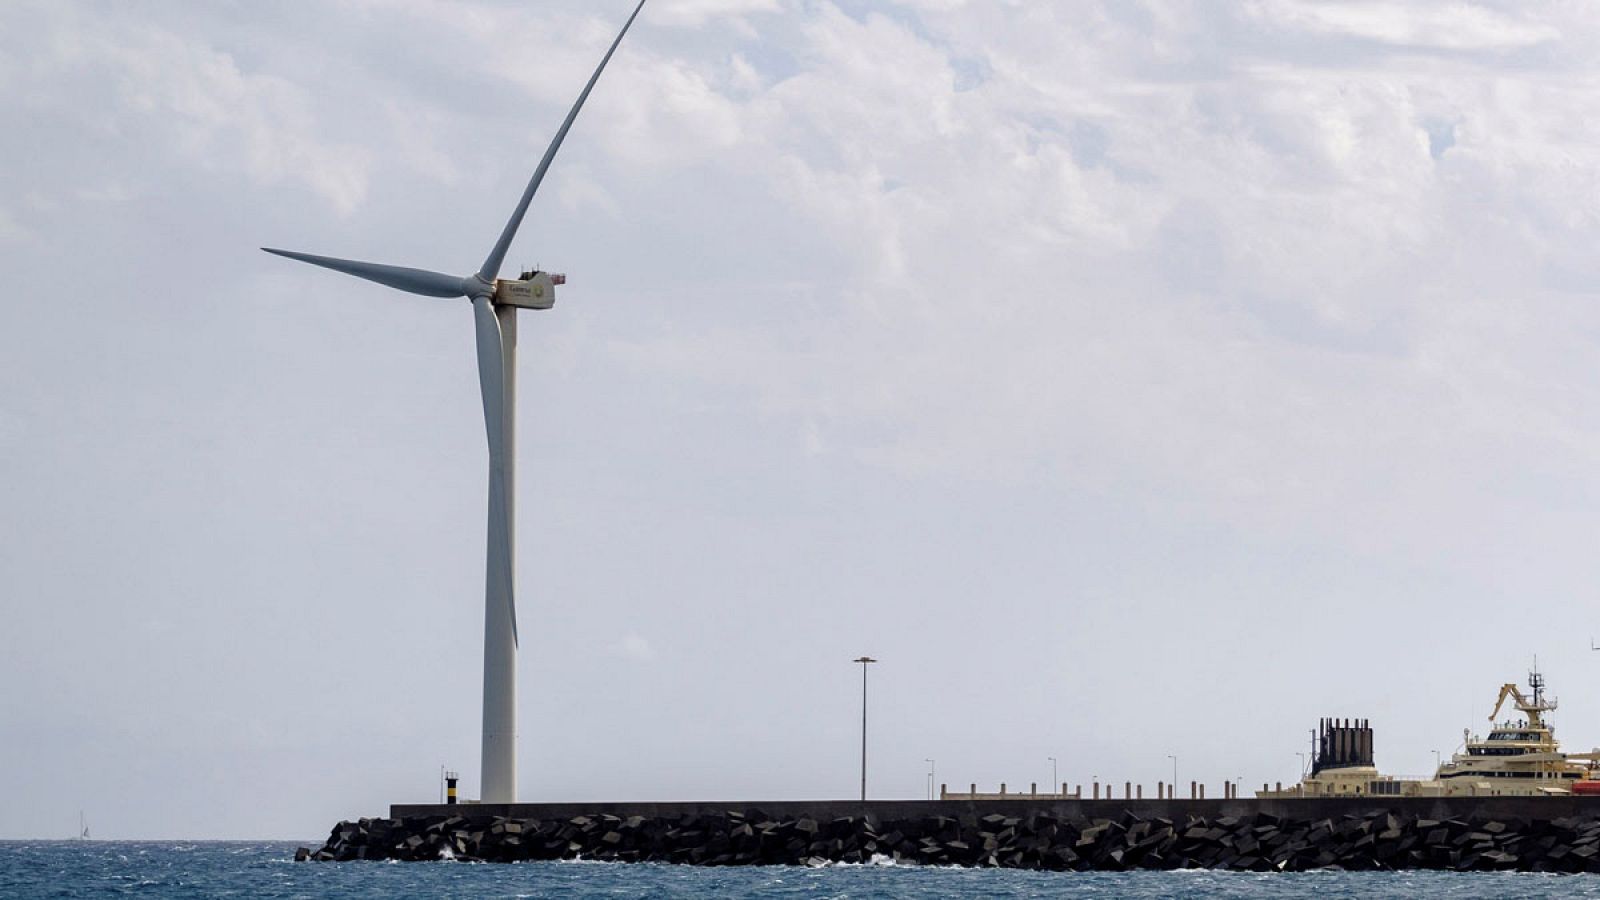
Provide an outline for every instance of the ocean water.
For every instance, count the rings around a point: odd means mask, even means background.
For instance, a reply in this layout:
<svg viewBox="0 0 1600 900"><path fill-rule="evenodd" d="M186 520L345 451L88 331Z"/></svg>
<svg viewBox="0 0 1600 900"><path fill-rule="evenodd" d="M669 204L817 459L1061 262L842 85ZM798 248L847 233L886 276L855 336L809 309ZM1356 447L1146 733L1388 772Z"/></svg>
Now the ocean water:
<svg viewBox="0 0 1600 900"><path fill-rule="evenodd" d="M1501 873L1353 873L1327 872L1275 875L1206 872L1062 873L899 866L704 868L651 864L564 862L503 865L446 863L293 863L294 842L0 842L0 898L156 897L341 898L414 897L508 898L809 898L895 900L902 898L1305 898L1358 897L1545 898L1600 897L1600 877Z"/></svg>

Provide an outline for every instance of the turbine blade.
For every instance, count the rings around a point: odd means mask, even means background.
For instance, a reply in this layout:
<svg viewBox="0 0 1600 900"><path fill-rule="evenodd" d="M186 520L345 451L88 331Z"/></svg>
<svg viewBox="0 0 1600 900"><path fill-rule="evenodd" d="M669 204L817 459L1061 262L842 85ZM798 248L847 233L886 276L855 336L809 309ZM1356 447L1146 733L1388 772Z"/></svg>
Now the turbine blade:
<svg viewBox="0 0 1600 900"><path fill-rule="evenodd" d="M486 295L473 298L480 383L492 465L498 463L503 448L504 400L505 372L501 329L490 300Z"/></svg>
<svg viewBox="0 0 1600 900"><path fill-rule="evenodd" d="M513 461L509 452L506 384L509 377L505 364L504 336L493 306L487 296L479 295L473 299L480 381L489 451L488 545L486 579L487 600L492 605L500 601L506 605L513 646L518 644L514 594L512 537L514 525L511 514L513 482L511 476Z"/></svg>
<svg viewBox="0 0 1600 900"><path fill-rule="evenodd" d="M546 151L505 228L477 274L486 282L492 283L497 276L509 247L546 172L589 94L629 28L641 10L645 0L639 0L638 4L607 51L566 117Z"/></svg>
<svg viewBox="0 0 1600 900"><path fill-rule="evenodd" d="M460 297L469 295L461 277L419 269L335 258L269 248L260 248L268 253L327 268L410 293L438 297Z"/></svg>

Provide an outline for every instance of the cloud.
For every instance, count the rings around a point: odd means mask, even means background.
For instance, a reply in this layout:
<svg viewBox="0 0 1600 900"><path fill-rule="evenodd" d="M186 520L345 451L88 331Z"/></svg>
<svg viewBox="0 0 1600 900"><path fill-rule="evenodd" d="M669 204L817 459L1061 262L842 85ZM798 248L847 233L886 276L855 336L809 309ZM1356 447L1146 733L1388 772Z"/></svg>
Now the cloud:
<svg viewBox="0 0 1600 900"><path fill-rule="evenodd" d="M635 662L648 662L656 659L657 653L647 639L635 633L627 633L610 647L613 654Z"/></svg>
<svg viewBox="0 0 1600 900"><path fill-rule="evenodd" d="M44 49L26 75L38 85L67 78L93 84L92 92L110 95L111 103L86 103L84 97L39 90L36 105L55 104L58 113L75 116L92 107L96 120L84 122L93 131L126 139L143 132L161 133L170 150L200 169L241 173L262 186L296 182L310 189L345 216L355 209L366 196L370 154L363 148L325 138L327 128L309 91L280 74L248 71L234 55L195 35L116 15L80 14L70 9L39 21L39 32L28 37ZM34 86L19 84L12 89L35 90Z"/></svg>
<svg viewBox="0 0 1600 900"><path fill-rule="evenodd" d="M1334 35L1347 35L1399 46L1465 50L1508 50L1559 40L1562 31L1554 24L1530 22L1476 3L1449 3L1407 4L1356 2L1305 2L1301 0L1280 0L1259 5L1256 10L1291 26Z"/></svg>
<svg viewBox="0 0 1600 900"><path fill-rule="evenodd" d="M777 0L669 0L649 9L652 20L679 27L699 28L716 19L732 19L742 23L744 18L754 13L776 13L780 8Z"/></svg>
<svg viewBox="0 0 1600 900"><path fill-rule="evenodd" d="M28 230L6 209L0 207L0 241L19 241L28 235Z"/></svg>
<svg viewBox="0 0 1600 900"><path fill-rule="evenodd" d="M163 119L183 153L201 166L237 167L262 184L300 180L325 198L341 213L350 213L366 194L368 154L360 148L323 141L306 92L282 77L244 73L230 54L194 44L193 40L154 28L144 28L112 38L104 34L82 34L84 58L97 57L114 70L125 111Z"/></svg>
<svg viewBox="0 0 1600 900"><path fill-rule="evenodd" d="M1293 26L1313 45L1297 61L1244 51L1205 81L1172 79L1135 27L1093 14L1077 29L1041 11L1009 20L968 7L924 10L914 22L871 14L856 20L825 3L808 9L791 55L808 61L803 70L746 98L729 92L717 102L743 133L735 153L765 161L731 169L764 180L790 210L812 222L840 257L840 319L797 336L725 329L616 345L636 362L687 376L748 385L763 410L793 417L803 441L912 478L965 477L1186 497L1217 515L1263 527L1353 501L1416 524L1417 508L1458 502L1429 478L1395 491L1401 471L1436 466L1441 453L1467 482L1500 465L1500 444L1528 440L1559 453L1600 453L1600 437L1528 413L1560 381L1538 360L1537 341L1554 337L1530 312L1552 302L1529 278L1541 258L1564 254L1579 234L1594 237L1595 126L1562 74L1482 55L1421 66L1400 52L1348 70L1332 42L1319 66L1315 42L1348 33L1469 50L1545 44L1560 26L1469 7L1426 14L1368 6L1267 6L1273 25L1243 17L1206 26L1243 35ZM990 61L982 83L952 81L973 54ZM1439 151L1439 121L1453 122L1448 155ZM1076 142L1088 125L1099 138L1087 157ZM1180 16L1139 28L1197 28ZM1483 208L1487 197L1517 197L1514 207ZM1052 36L1049 55L1032 52L1043 29ZM641 147L652 139L646 128L629 136Z"/></svg>

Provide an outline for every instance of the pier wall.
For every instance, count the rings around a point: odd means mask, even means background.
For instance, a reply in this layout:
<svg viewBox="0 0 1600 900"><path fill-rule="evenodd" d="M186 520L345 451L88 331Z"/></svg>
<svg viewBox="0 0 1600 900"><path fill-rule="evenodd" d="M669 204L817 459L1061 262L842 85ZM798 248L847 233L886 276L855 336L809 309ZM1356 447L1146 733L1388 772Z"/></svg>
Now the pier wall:
<svg viewBox="0 0 1600 900"><path fill-rule="evenodd" d="M1063 818L1114 818L1130 813L1139 818L1196 818L1241 817L1262 814L1291 819L1318 819L1389 812L1425 819L1467 819L1474 818L1544 820L1569 817L1600 818L1600 796L1536 797L1358 797L1201 799L1032 799L1023 795L1005 799L955 800L882 800L595 802L493 804L395 804L390 807L390 818L438 816L490 817L541 820L607 815L622 817L672 817L758 810L766 815L824 820L853 816L879 821L913 817L1010 816L1048 815Z"/></svg>
<svg viewBox="0 0 1600 900"><path fill-rule="evenodd" d="M506 862L575 859L703 865L813 865L886 861L933 865L992 866L1066 871L1204 868L1259 872L1298 871L1336 867L1355 870L1429 869L1600 873L1600 797L1370 797L1114 800L1051 798L842 801L735 801L642 803L396 804L389 818L339 822L321 849L301 848L295 858L323 861L456 859Z"/></svg>

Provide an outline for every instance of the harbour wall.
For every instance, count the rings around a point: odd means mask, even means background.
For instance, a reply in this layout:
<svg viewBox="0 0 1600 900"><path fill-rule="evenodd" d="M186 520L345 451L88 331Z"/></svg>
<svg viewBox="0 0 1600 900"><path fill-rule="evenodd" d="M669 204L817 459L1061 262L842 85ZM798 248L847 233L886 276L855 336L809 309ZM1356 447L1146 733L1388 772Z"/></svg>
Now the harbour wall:
<svg viewBox="0 0 1600 900"><path fill-rule="evenodd" d="M1480 818L1542 820L1570 817L1600 818L1600 796L1532 797L1364 797L1193 799L1030 799L1025 795L1012 799L948 800L876 800L599 802L490 804L395 804L390 807L390 819L439 816L490 817L532 820L568 819L579 816L676 817L756 810L771 816L828 820L844 817L863 817L874 822L914 817L1015 816L1047 815L1067 819L1115 818L1128 813L1140 818L1184 819L1253 816L1261 814L1290 819L1318 819L1386 812L1437 820Z"/></svg>
<svg viewBox="0 0 1600 900"><path fill-rule="evenodd" d="M300 848L295 859L324 861L453 859L504 862L575 859L703 865L812 865L878 862L1076 871L1198 868L1261 872L1339 868L1355 870L1430 869L1600 873L1600 797L1361 798L1130 800L1041 799L902 801L813 801L527 804L397 804L389 818L339 822L321 849Z"/></svg>

